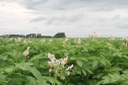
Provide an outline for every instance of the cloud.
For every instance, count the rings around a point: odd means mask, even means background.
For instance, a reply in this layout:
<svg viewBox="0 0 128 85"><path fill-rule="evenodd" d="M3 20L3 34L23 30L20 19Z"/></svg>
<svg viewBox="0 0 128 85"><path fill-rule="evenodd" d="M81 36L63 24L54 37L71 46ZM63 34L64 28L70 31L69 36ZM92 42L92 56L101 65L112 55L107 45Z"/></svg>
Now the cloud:
<svg viewBox="0 0 128 85"><path fill-rule="evenodd" d="M122 19L118 21L115 25L117 28L122 29L126 29L127 31L128 27L128 18L124 18L126 19ZM122 24L122 22L123 22L123 23Z"/></svg>
<svg viewBox="0 0 128 85"><path fill-rule="evenodd" d="M19 0L20 4L21 3L26 7L30 9L41 10L47 10L45 9L52 10L50 9L55 10L69 10L78 8L82 8L85 7L94 9L95 8L97 10L109 10L117 8L123 8L128 7L127 5L128 1L126 0L120 1L122 0Z"/></svg>
<svg viewBox="0 0 128 85"><path fill-rule="evenodd" d="M39 17L35 18L34 17L31 21L30 19L31 24L33 22L40 22L45 20L47 18L43 17Z"/></svg>
<svg viewBox="0 0 128 85"><path fill-rule="evenodd" d="M41 22L42 23L43 21L45 25L60 25L58 26L62 25L66 25L71 24L78 22L80 21L78 20L81 20L83 16L82 14L66 15L64 14L60 14L58 15L54 14L52 15L40 17L35 18L30 21L31 22Z"/></svg>
<svg viewBox="0 0 128 85"><path fill-rule="evenodd" d="M127 23L128 17L128 0L122 0L124 1L118 0L9 0L0 0L1 3L4 3L3 7L3 9L1 5L0 12L0 18L3 20L0 20L0 29L4 28L9 29L8 25L9 25L12 30L8 32L11 32L16 31L14 32L19 32L17 28L21 29L20 32L25 33L26 31L29 32L37 32L49 33L53 34L54 33L63 31L66 32L69 37L81 37L88 36L89 33L96 32L100 35L117 35L121 35L125 34L128 30L126 28L128 27ZM13 15L13 19L11 18ZM13 27L16 29L12 29ZM4 17L4 18L1 17L5 16ZM12 20L13 22L10 21Z"/></svg>

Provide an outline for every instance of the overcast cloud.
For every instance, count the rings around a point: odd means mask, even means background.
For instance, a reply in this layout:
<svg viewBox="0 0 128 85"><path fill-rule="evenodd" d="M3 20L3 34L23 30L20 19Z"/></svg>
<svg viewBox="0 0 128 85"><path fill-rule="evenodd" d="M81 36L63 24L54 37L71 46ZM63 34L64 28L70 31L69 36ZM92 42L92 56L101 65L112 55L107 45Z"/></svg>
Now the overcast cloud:
<svg viewBox="0 0 128 85"><path fill-rule="evenodd" d="M98 36L128 36L128 0L0 0L0 34L14 33L17 34L37 33L52 35L53 35L58 32L65 32L68 37L83 37L88 36L91 32L96 32Z"/></svg>

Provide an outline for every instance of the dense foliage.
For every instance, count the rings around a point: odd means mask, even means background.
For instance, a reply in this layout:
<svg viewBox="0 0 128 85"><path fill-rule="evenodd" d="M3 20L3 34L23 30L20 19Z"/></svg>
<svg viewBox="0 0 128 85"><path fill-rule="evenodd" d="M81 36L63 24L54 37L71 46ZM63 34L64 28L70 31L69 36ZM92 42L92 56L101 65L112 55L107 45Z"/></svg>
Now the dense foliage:
<svg viewBox="0 0 128 85"><path fill-rule="evenodd" d="M117 39L113 39L109 38L103 39L87 38L89 39L2 39L1 37L0 42L0 85L54 85L106 85L128 85L128 40L122 39L123 38ZM62 80L58 77L55 79L53 75L55 74L49 71L50 68L48 64L49 59L48 58L48 53L51 53L55 55L57 59L63 58L67 56L68 56L67 66L73 64L73 67L69 76L66 75L64 80Z"/></svg>

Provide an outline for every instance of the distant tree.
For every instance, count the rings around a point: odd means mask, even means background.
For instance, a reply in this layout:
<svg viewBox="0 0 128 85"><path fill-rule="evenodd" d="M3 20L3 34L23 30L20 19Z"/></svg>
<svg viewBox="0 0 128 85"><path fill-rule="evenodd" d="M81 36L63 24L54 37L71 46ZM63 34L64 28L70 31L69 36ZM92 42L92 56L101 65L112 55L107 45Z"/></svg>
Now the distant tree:
<svg viewBox="0 0 128 85"><path fill-rule="evenodd" d="M25 38L36 38L37 37L36 34L29 34L25 36L27 37Z"/></svg>
<svg viewBox="0 0 128 85"><path fill-rule="evenodd" d="M64 32L60 32L56 34L55 34L54 38L66 38L66 36Z"/></svg>
<svg viewBox="0 0 128 85"><path fill-rule="evenodd" d="M35 33L25 35L13 34L0 35L0 38L20 38L18 37L23 38L54 38L52 37L57 38L65 38L66 37L64 32L60 32L56 34L54 35L56 36L49 36L43 35L43 36L40 34L33 34Z"/></svg>
<svg viewBox="0 0 128 85"><path fill-rule="evenodd" d="M10 34L9 33L8 38L15 38L22 37L26 37L23 35L14 34Z"/></svg>
<svg viewBox="0 0 128 85"><path fill-rule="evenodd" d="M41 34L37 34L37 38L41 38L42 37Z"/></svg>
<svg viewBox="0 0 128 85"><path fill-rule="evenodd" d="M41 36L41 38L52 38L52 36Z"/></svg>

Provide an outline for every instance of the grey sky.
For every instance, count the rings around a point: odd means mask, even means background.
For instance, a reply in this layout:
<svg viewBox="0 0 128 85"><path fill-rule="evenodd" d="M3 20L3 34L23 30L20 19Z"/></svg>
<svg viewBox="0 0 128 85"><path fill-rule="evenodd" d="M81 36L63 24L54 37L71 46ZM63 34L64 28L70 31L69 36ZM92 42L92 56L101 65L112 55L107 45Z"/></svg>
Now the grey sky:
<svg viewBox="0 0 128 85"><path fill-rule="evenodd" d="M58 32L65 32L68 37L82 37L87 36L93 32L96 32L98 36L128 36L128 0L0 0L0 34L11 33L20 34L35 33L39 33L44 34L53 35Z"/></svg>

